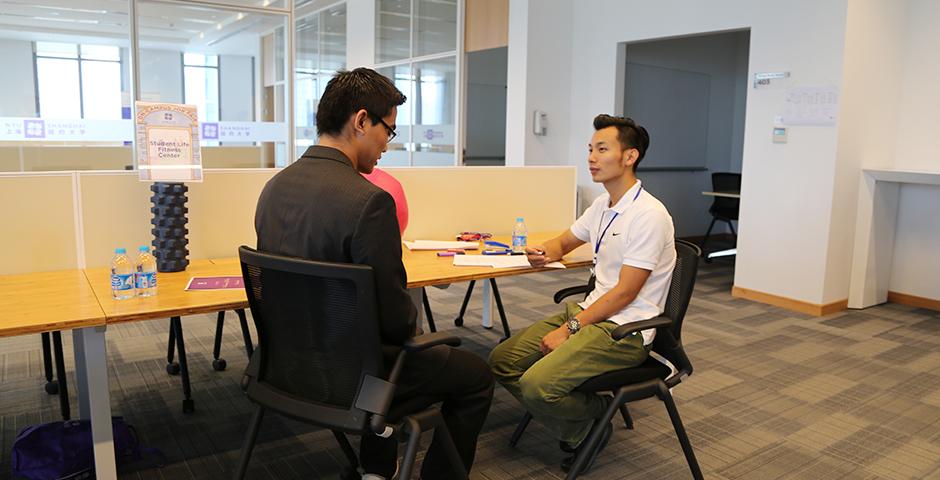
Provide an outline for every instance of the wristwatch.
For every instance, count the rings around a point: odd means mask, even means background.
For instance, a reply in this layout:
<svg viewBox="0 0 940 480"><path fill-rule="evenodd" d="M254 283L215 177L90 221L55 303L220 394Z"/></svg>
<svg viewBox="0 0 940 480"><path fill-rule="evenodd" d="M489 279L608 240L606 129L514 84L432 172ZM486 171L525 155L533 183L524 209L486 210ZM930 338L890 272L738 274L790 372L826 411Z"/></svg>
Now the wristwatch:
<svg viewBox="0 0 940 480"><path fill-rule="evenodd" d="M581 325L580 321L576 318L572 318L567 321L566 324L569 334L575 334L581 329Z"/></svg>

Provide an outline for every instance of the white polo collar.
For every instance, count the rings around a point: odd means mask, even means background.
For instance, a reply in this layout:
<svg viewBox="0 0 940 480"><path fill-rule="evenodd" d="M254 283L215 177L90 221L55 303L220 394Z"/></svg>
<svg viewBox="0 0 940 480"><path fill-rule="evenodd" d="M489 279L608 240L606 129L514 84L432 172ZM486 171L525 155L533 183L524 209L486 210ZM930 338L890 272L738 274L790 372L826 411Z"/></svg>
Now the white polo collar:
<svg viewBox="0 0 940 480"><path fill-rule="evenodd" d="M631 205L638 196L640 188L642 188L641 181L637 179L636 183L627 191L615 205L611 207L605 206L605 211L613 210L619 214L623 214L627 207Z"/></svg>

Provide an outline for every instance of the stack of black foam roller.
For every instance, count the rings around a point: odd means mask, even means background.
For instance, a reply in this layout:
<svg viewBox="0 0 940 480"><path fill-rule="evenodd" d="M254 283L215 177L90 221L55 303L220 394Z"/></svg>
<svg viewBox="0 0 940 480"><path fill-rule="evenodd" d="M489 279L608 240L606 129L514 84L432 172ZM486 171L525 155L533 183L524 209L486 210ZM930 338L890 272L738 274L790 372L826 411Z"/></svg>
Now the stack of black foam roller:
<svg viewBox="0 0 940 480"><path fill-rule="evenodd" d="M153 218L151 222L153 226L152 232L154 236L153 243L158 272L172 272L183 271L189 263L188 258L187 240L188 229L186 228L188 208L186 207L188 187L181 183L158 183L151 184L151 191L155 194L151 197Z"/></svg>

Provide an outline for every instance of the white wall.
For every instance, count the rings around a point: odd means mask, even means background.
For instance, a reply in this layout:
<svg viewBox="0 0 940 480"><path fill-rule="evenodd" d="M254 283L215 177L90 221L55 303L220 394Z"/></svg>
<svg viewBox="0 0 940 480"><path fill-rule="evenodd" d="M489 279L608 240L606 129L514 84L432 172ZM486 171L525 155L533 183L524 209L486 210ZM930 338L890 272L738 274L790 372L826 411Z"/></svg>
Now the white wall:
<svg viewBox="0 0 940 480"><path fill-rule="evenodd" d="M18 40L0 39L0 63L6 72L10 72L14 74L0 75L0 116L19 117L34 117L38 114L36 105L32 47L31 42Z"/></svg>
<svg viewBox="0 0 940 480"><path fill-rule="evenodd" d="M540 4L539 13L528 12L528 65L523 86L543 82L528 90L527 105L554 105L561 96L569 99L568 106L551 117L567 121L568 141L558 140L549 150L536 151L526 128L522 135L511 126L528 120L521 117L508 117L507 146L524 142L526 163L538 163L544 155L578 166L580 183L592 199L601 189L591 184L583 161L585 139L591 137L591 120L598 112L613 111L616 103L617 51L618 43L750 28L749 73L788 70L795 85L841 85L847 0L777 2L745 0L719 0L708 2L665 0L659 2L600 0L591 3L591 8L575 8L575 2L557 0L551 8ZM774 116L782 114L785 90L748 90L744 133L742 202L735 281L736 286L814 303L822 303L833 201L837 138L836 127L790 127L789 144L773 144L771 138ZM553 48L554 42L532 42L533 35L561 38L562 43L570 30L571 48ZM512 15L519 0L510 0L510 66L513 61L513 34L519 27ZM510 103L514 83L521 82L509 68ZM568 148L567 160L559 149Z"/></svg>
<svg viewBox="0 0 940 480"><path fill-rule="evenodd" d="M570 24L575 7L572 0L509 0L509 43L508 47L506 165L571 165L585 158L584 149L572 158L569 150L570 128L570 101L580 94L571 87L571 71L573 31ZM547 136L537 136L532 133L533 113L536 109L548 113Z"/></svg>
<svg viewBox="0 0 940 480"><path fill-rule="evenodd" d="M940 154L937 149L937 133L940 129L940 92L937 87L940 80L940 58L937 54L937 47L940 43L940 31L936 27L940 17L940 4L934 0L907 0L907 18L904 41L903 70L900 93L895 152L893 168L940 172ZM940 187L918 186L902 186L900 195L893 262L889 290L934 299L940 299L940 253L936 250L940 242L940 208ZM864 166L886 166L882 163Z"/></svg>
<svg viewBox="0 0 940 480"><path fill-rule="evenodd" d="M672 214L677 236L704 235L711 220L708 210L713 200L702 195L702 191L711 190L711 172L739 172L742 160L744 104L746 100L746 89L740 85L747 82L747 32L731 32L726 33L630 44L626 46L626 62L704 74L709 77L710 85L705 146L698 159L668 159L657 155L668 132L650 130L651 142L650 152L640 165L639 176L647 189L663 202ZM669 91L631 92L628 89L623 112L644 126L653 123L661 125L669 124L671 118L639 118L629 104L633 95L646 96L656 99L668 98ZM658 172L641 170L661 166L671 166L685 163L706 167L708 171L690 172ZM717 223L713 233L729 232L725 223ZM647 113L653 117L658 113L654 110Z"/></svg>
<svg viewBox="0 0 940 480"><path fill-rule="evenodd" d="M897 133L894 126L898 123L898 104L904 56L904 34L907 17L903 2L895 0L854 0L848 3L845 44L844 77L839 116L837 160L831 188L833 201L829 235L823 303L838 301L847 297L854 243L858 192L862 166L886 166L893 156Z"/></svg>

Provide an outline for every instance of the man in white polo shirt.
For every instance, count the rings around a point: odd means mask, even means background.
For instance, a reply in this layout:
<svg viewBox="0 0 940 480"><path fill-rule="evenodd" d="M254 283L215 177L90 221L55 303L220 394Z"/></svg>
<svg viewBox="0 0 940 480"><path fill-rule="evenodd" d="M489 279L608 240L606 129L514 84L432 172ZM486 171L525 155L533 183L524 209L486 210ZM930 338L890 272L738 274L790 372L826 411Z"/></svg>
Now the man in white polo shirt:
<svg viewBox="0 0 940 480"><path fill-rule="evenodd" d="M489 363L498 381L524 405L532 415L559 439L563 450L573 453L591 429L594 420L607 409L608 397L573 391L585 380L608 371L640 365L646 360L656 331L650 329L615 342L609 334L620 325L656 317L663 312L676 256L672 218L661 202L643 188L635 172L649 146L649 134L630 118L599 115L594 120L595 132L589 145L588 165L594 182L603 184L606 190L565 233L540 245L527 248L528 260L536 267L556 260L587 242L594 252L595 287L583 302L567 304L564 312L540 321L502 343L492 352ZM597 449L591 455L586 471L609 440L612 426L608 423ZM567 471L573 456L562 461L562 468Z"/></svg>

